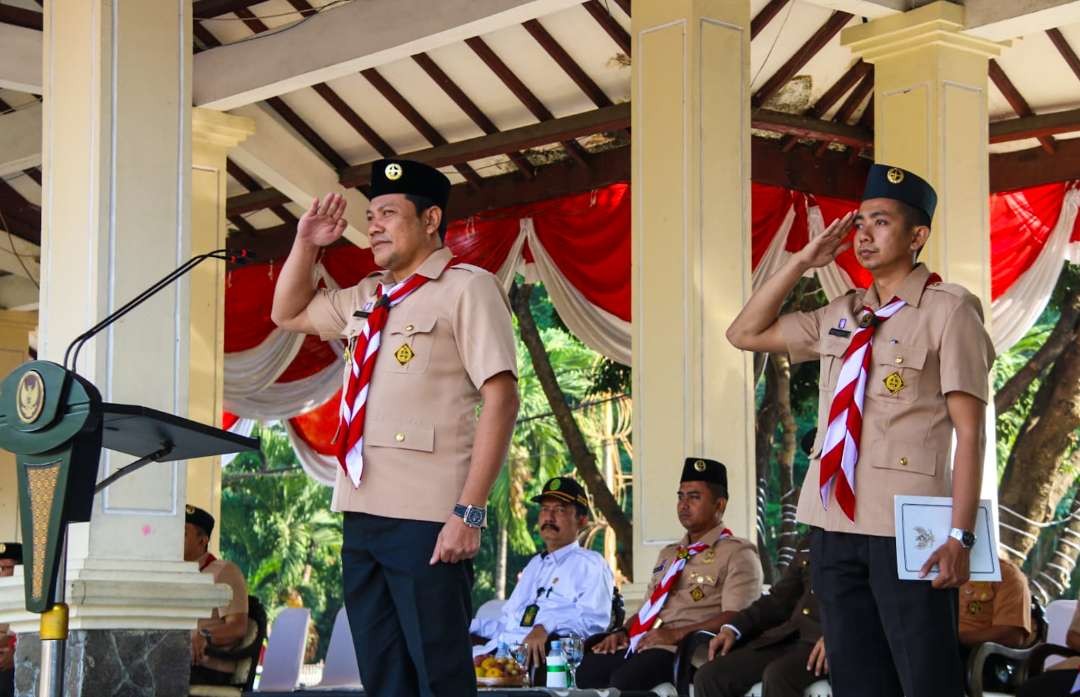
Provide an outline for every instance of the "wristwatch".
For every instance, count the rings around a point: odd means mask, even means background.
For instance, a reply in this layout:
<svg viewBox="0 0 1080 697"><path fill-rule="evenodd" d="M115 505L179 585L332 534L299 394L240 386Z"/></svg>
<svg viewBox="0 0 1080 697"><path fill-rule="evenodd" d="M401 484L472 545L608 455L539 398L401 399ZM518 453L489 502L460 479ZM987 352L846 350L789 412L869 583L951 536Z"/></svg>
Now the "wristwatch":
<svg viewBox="0 0 1080 697"><path fill-rule="evenodd" d="M473 528L484 528L486 525L486 508L469 505L456 504L453 510L453 514L463 519L466 526Z"/></svg>
<svg viewBox="0 0 1080 697"><path fill-rule="evenodd" d="M975 545L976 538L973 532L955 527L950 530L949 536L959 541L964 549L970 549Z"/></svg>

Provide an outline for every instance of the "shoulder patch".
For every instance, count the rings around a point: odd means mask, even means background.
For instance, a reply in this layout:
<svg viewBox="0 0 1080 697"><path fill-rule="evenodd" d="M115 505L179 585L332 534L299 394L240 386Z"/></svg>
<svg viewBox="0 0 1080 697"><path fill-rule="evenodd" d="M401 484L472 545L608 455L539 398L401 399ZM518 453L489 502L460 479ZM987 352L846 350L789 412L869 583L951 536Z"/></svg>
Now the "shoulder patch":
<svg viewBox="0 0 1080 697"><path fill-rule="evenodd" d="M963 286L958 284L942 282L927 285L926 290L930 290L944 292L957 297L963 298L971 294L970 291Z"/></svg>
<svg viewBox="0 0 1080 697"><path fill-rule="evenodd" d="M447 270L455 269L459 269L476 273L488 273L487 270L475 265L466 263L460 263L458 264L453 264L447 267Z"/></svg>

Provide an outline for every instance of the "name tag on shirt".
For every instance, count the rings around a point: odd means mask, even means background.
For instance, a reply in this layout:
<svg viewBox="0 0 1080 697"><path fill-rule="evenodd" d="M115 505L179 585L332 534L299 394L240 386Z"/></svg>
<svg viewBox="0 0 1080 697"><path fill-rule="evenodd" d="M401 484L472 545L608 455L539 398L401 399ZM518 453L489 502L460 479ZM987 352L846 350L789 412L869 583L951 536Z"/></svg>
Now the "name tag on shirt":
<svg viewBox="0 0 1080 697"><path fill-rule="evenodd" d="M525 607L520 623L521 627L531 628L534 624L539 610L538 604L533 603Z"/></svg>

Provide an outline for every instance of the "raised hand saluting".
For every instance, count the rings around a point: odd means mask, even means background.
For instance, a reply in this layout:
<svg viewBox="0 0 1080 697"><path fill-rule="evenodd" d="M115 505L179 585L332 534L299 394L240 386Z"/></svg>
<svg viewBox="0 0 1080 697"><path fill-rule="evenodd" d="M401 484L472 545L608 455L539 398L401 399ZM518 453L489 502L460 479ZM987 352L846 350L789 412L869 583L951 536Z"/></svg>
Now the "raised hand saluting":
<svg viewBox="0 0 1080 697"><path fill-rule="evenodd" d="M835 221L820 235L813 239L795 255L802 265L811 268L818 268L823 267L835 260L837 256L852 246L852 242L846 239L856 212L851 211Z"/></svg>
<svg viewBox="0 0 1080 697"><path fill-rule="evenodd" d="M343 195L335 193L329 193L321 199L314 199L311 206L305 212L298 222L298 236L301 240L320 247L328 246L341 238L348 224L343 216L347 205Z"/></svg>

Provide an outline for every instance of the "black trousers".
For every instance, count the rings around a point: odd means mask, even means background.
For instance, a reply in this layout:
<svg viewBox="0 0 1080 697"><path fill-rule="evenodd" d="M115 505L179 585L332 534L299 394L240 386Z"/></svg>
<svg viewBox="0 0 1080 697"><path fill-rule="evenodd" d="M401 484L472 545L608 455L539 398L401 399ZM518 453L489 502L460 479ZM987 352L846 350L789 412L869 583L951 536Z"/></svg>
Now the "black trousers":
<svg viewBox="0 0 1080 697"><path fill-rule="evenodd" d="M468 628L471 615L472 562L428 564L442 523L395 519L359 513L344 514L342 553L344 598L365 693L379 697L467 697L477 693Z"/></svg>
<svg viewBox="0 0 1080 697"><path fill-rule="evenodd" d="M724 656L719 656L699 668L694 677L694 697L743 697L757 682L762 682L762 697L802 697L805 688L820 679L805 668L814 645L804 641L790 640L778 644L757 648L742 647L737 649Z"/></svg>
<svg viewBox="0 0 1080 697"><path fill-rule="evenodd" d="M935 590L928 581L902 581L897 578L895 538L824 531L815 527L810 535L812 584L820 604L834 697L964 697L963 667L959 655L957 596L957 589Z"/></svg>
<svg viewBox="0 0 1080 697"><path fill-rule="evenodd" d="M1067 697L1072 694L1071 690L1078 674L1078 670L1048 670L1023 684L1016 693L1016 697Z"/></svg>
<svg viewBox="0 0 1080 697"><path fill-rule="evenodd" d="M614 687L623 691L646 691L659 684L666 682L674 683L674 671L675 653L664 649L648 649L632 654L628 659L622 650L614 654L596 654L587 649L575 675L578 688L599 688Z"/></svg>
<svg viewBox="0 0 1080 697"><path fill-rule="evenodd" d="M15 672L13 668L12 670L0 671L0 697L14 697L14 684Z"/></svg>

